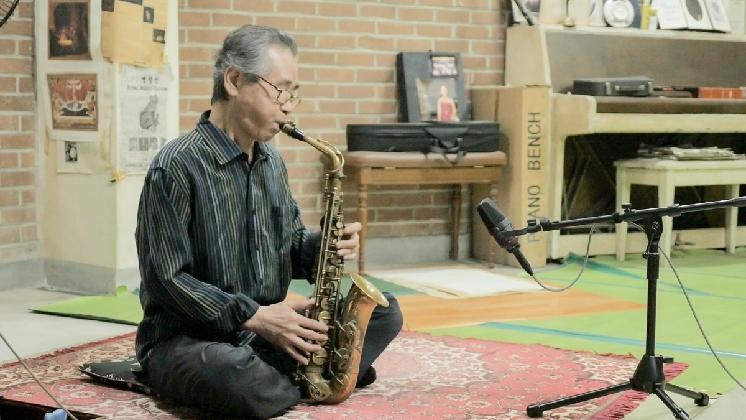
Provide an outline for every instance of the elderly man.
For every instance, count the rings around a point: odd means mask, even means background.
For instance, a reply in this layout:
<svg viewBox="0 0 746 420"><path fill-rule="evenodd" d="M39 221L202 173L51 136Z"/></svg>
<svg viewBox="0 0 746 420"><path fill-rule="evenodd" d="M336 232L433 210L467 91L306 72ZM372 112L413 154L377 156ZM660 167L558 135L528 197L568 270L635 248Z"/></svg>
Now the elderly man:
<svg viewBox="0 0 746 420"><path fill-rule="evenodd" d="M298 206L290 192L286 167L277 150L269 143L299 101L297 45L290 35L273 28L247 25L228 34L216 59L211 109L204 113L194 130L168 143L153 160L141 195L136 236L142 281L140 298L145 313L137 335L137 355L150 386L161 395L223 415L264 418L279 414L303 398L291 377L298 363L307 364L309 354L320 350L326 338L327 325L299 314L315 302L311 299L299 302L285 300L291 278L309 278L320 238L304 227ZM388 293L389 307L376 307L371 317L363 347L357 386L364 386L376 379L372 363L400 331L403 319L395 298ZM345 225L345 239L337 243L337 254L347 260L357 256L359 223Z"/></svg>

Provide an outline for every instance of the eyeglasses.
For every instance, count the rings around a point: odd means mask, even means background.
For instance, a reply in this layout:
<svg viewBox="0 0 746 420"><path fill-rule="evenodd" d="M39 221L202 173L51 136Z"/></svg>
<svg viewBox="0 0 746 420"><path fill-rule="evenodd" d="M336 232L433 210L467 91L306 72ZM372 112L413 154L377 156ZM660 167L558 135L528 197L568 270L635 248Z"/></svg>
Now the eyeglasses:
<svg viewBox="0 0 746 420"><path fill-rule="evenodd" d="M298 96L296 92L292 92L278 87L261 76L257 75L254 75L269 85L277 91L277 95L276 100L279 105L282 106L288 103L293 107L297 106L301 102L302 98Z"/></svg>

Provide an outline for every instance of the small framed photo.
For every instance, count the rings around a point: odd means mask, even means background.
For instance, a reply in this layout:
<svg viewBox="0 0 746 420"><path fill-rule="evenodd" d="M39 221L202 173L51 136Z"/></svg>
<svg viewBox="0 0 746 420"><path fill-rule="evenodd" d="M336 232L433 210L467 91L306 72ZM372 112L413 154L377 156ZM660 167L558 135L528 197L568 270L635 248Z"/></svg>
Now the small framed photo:
<svg viewBox="0 0 746 420"><path fill-rule="evenodd" d="M88 143L64 140L54 142L57 150L57 174L91 174L92 172L84 156L81 152L81 149L85 148ZM88 154L90 154L91 150L88 150Z"/></svg>
<svg viewBox="0 0 746 420"><path fill-rule="evenodd" d="M689 29L698 30L713 30L710 20L709 14L703 0L681 0L684 5L684 10L688 26Z"/></svg>
<svg viewBox="0 0 746 420"><path fill-rule="evenodd" d="M98 110L97 79L97 74L47 74L49 97L51 106L52 130L68 130L97 131L98 127L97 108Z"/></svg>
<svg viewBox="0 0 746 420"><path fill-rule="evenodd" d="M688 24L684 10L682 0L653 0L652 7L656 9L660 29L684 29L688 28Z"/></svg>
<svg viewBox="0 0 746 420"><path fill-rule="evenodd" d="M89 0L51 0L49 4L48 20L49 54L49 59L77 60L91 60L89 32Z"/></svg>
<svg viewBox="0 0 746 420"><path fill-rule="evenodd" d="M722 2L722 0L705 0L706 7L709 14L713 30L724 32L731 32L732 30L727 11Z"/></svg>

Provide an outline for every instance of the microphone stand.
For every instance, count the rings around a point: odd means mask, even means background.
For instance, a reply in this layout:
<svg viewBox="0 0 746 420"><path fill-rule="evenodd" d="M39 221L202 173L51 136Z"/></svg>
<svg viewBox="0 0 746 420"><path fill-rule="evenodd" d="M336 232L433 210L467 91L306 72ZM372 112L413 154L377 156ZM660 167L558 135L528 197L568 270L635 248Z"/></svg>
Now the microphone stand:
<svg viewBox="0 0 746 420"><path fill-rule="evenodd" d="M612 222L616 223L642 220L643 228L649 242L643 256L647 261L647 272L648 288L647 292L646 349L632 377L623 383L551 401L532 404L527 407L527 415L532 418L542 417L544 411L589 400L610 394L625 391L630 389L656 395L679 420L689 420L688 414L673 401L666 390L693 399L698 406L708 406L709 396L705 393L697 392L666 382L663 370L663 364L673 362L673 358L655 355L656 300L656 291L659 272L659 242L662 231L662 216L676 217L683 213L707 210L726 207L746 207L746 196L733 199L687 205L675 205L667 207L633 210L630 204L622 204L623 211L603 216L582 218L564 221L532 220L525 229L503 231L501 235L520 236L541 231L557 230L568 227Z"/></svg>

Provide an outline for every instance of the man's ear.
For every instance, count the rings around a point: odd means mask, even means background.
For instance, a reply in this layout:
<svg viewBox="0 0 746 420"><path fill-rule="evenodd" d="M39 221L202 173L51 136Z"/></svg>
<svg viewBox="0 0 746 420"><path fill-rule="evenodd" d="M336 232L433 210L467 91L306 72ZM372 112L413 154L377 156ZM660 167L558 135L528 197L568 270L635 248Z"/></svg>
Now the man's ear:
<svg viewBox="0 0 746 420"><path fill-rule="evenodd" d="M230 96L237 96L241 81L242 75L237 69L233 67L229 67L224 73L224 78L223 82L226 93Z"/></svg>

